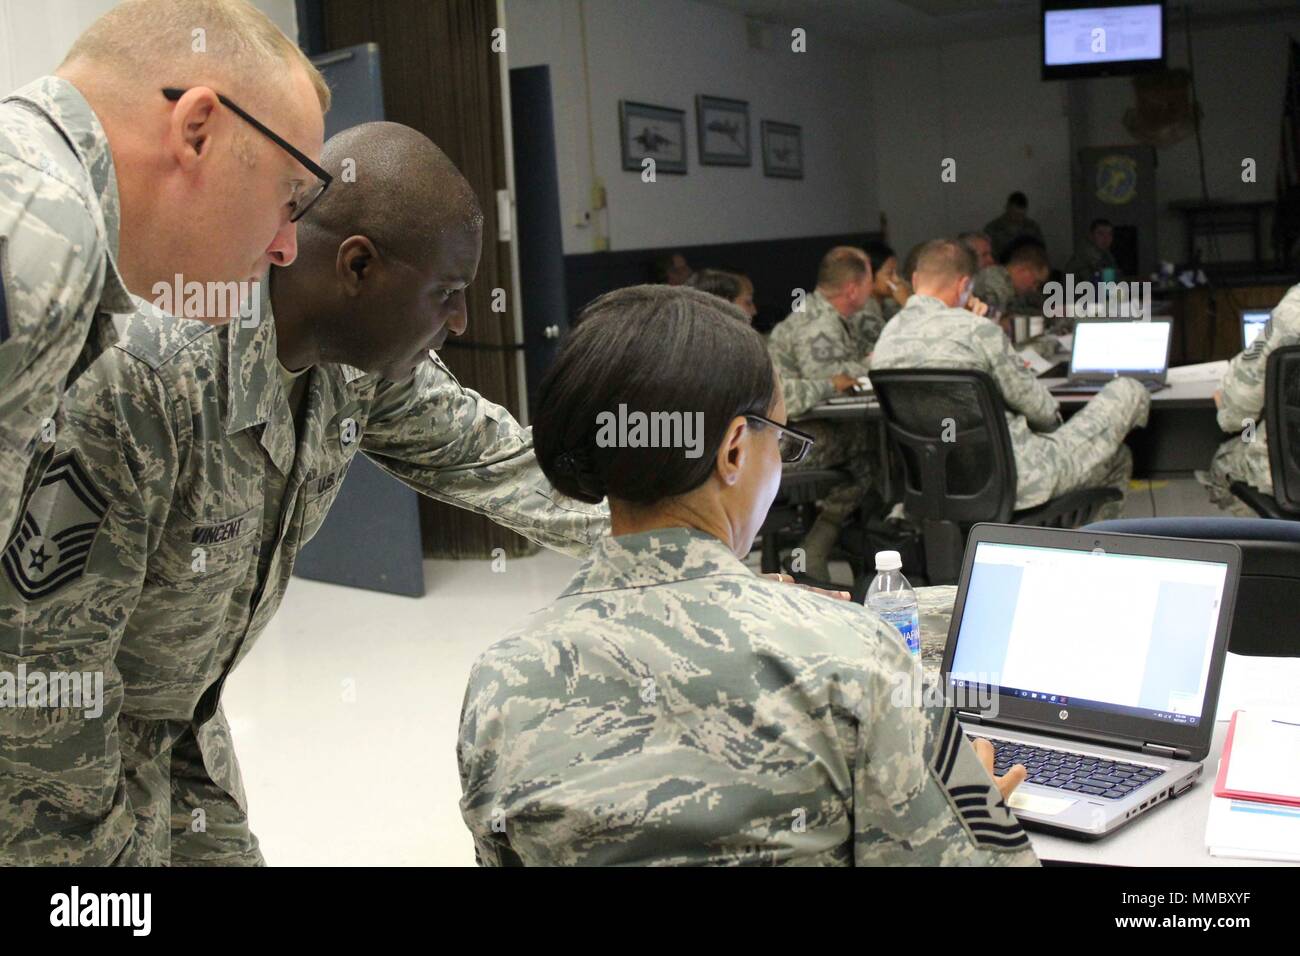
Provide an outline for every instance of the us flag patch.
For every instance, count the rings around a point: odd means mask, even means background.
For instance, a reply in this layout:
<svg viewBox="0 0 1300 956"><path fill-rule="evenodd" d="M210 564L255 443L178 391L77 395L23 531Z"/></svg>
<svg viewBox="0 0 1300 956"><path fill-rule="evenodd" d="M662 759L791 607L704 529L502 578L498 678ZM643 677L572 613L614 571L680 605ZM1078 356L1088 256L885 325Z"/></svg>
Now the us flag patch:
<svg viewBox="0 0 1300 956"><path fill-rule="evenodd" d="M28 601L50 596L84 574L90 552L108 509L108 503L92 483L75 452L65 452L52 460L44 476L30 497L13 539L0 559L6 576L17 592Z"/></svg>

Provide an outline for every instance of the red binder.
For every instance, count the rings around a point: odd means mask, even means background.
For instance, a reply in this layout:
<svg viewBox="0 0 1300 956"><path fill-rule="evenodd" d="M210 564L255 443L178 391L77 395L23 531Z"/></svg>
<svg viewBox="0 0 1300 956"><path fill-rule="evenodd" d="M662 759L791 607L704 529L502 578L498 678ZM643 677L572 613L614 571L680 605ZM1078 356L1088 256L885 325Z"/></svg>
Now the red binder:
<svg viewBox="0 0 1300 956"><path fill-rule="evenodd" d="M1300 794L1277 794L1228 789L1226 784L1233 742L1239 716L1246 711L1238 710L1233 713L1225 741L1214 789L1214 796L1256 802L1263 802L1293 806L1300 806Z"/></svg>

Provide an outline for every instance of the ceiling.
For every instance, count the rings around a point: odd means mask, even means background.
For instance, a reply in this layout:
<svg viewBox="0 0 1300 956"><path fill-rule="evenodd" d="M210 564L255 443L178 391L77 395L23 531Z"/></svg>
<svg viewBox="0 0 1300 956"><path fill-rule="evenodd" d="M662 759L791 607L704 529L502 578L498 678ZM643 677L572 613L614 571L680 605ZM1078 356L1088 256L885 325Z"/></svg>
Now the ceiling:
<svg viewBox="0 0 1300 956"><path fill-rule="evenodd" d="M724 7L767 22L791 26L803 26L811 32L829 33L858 47L879 48L937 44L1038 31L1039 0L699 0L715 6ZM1175 25L1181 26L1184 7L1189 7L1193 24L1209 24L1218 21L1242 22L1297 10L1296 0L1173 0L1168 4L1172 31Z"/></svg>

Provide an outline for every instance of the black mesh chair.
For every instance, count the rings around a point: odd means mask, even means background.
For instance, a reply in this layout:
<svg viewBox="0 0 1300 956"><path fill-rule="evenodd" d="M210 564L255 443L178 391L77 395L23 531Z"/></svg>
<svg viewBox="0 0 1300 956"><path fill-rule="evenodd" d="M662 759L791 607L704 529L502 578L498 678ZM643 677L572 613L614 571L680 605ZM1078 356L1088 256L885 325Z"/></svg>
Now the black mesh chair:
<svg viewBox="0 0 1300 956"><path fill-rule="evenodd" d="M845 472L837 469L810 469L804 470L784 469L778 493L758 533L761 545L761 569L763 573L775 573L781 571L781 551L784 541L802 539L815 517L815 502L848 476Z"/></svg>
<svg viewBox="0 0 1300 956"><path fill-rule="evenodd" d="M1264 518L1300 520L1300 344L1277 349L1270 354L1266 367L1265 407L1264 412L1273 494L1269 495L1243 481L1234 481L1230 487L1233 494Z"/></svg>
<svg viewBox="0 0 1300 956"><path fill-rule="evenodd" d="M1004 404L995 382L985 373L971 370L899 369L871 371L871 380L886 419L890 439L902 463L904 507L910 519L921 526L929 585L956 582L961 567L966 536L971 526L979 522L1011 523L1072 529L1093 519L1102 505L1123 499L1116 488L1090 488L1068 493L1031 509L1015 512L1017 474Z"/></svg>
<svg viewBox="0 0 1300 956"><path fill-rule="evenodd" d="M1242 551L1241 570L1228 649L1234 653L1257 656L1300 656L1300 631L1296 625L1300 618L1300 523L1236 517L1172 517L1164 518L1123 519L1095 522L1086 530L1232 542Z"/></svg>

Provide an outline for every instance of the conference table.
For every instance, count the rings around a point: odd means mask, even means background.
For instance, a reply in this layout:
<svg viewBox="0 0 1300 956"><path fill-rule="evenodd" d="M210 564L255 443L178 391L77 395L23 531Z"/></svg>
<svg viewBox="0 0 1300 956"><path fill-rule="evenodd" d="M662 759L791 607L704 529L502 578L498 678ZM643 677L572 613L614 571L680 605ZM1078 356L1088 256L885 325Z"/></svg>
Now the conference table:
<svg viewBox="0 0 1300 956"><path fill-rule="evenodd" d="M1152 405L1147 427L1133 430L1126 440L1134 456L1134 478L1186 477L1194 470L1207 468L1216 449L1228 436L1218 428L1213 395L1219 385L1214 381L1175 382L1152 394ZM887 445L883 414L873 395L826 400L795 419L861 422L873 430L875 441L884 449ZM1085 405L1092 395L1068 392L1056 396L1065 419ZM1041 382L1049 388L1064 384L1065 378L1041 378Z"/></svg>

